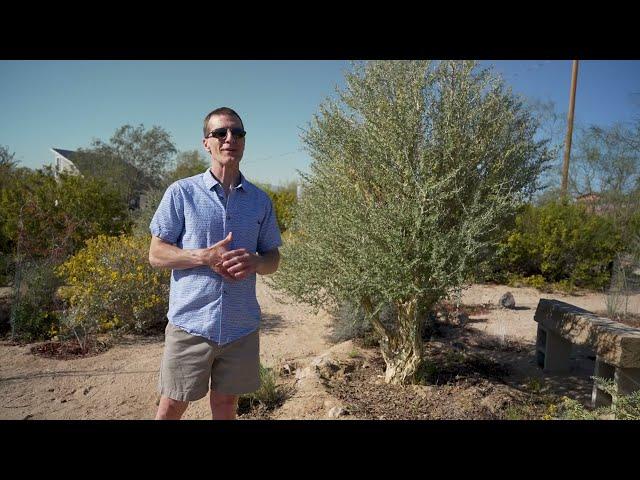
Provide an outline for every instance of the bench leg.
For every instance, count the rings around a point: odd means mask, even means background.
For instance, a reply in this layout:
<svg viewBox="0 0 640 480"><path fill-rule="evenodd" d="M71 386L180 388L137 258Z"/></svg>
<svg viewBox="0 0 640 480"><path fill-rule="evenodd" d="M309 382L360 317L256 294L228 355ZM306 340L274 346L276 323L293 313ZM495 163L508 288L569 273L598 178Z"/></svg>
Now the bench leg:
<svg viewBox="0 0 640 480"><path fill-rule="evenodd" d="M618 395L629 395L638 390L640 390L640 368L623 368L617 367L615 370L614 380L616 385Z"/></svg>
<svg viewBox="0 0 640 480"><path fill-rule="evenodd" d="M613 400L610 395L599 388L594 381L591 403L593 408L596 408L604 406L611 406ZM601 360L597 355L596 359L594 372L594 376L606 379L614 379L616 367Z"/></svg>
<svg viewBox="0 0 640 480"><path fill-rule="evenodd" d="M546 330L546 337L544 353L544 367L543 371L546 373L568 373L570 369L570 357L572 345L569 341L549 330Z"/></svg>

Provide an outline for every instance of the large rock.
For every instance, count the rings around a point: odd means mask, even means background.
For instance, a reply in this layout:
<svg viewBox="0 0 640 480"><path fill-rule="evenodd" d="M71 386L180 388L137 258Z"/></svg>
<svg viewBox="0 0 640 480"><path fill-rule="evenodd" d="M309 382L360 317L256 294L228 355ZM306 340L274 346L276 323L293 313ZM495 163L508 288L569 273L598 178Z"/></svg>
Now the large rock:
<svg viewBox="0 0 640 480"><path fill-rule="evenodd" d="M515 308L515 300L511 292L507 292L500 297L499 303L502 307L511 309Z"/></svg>

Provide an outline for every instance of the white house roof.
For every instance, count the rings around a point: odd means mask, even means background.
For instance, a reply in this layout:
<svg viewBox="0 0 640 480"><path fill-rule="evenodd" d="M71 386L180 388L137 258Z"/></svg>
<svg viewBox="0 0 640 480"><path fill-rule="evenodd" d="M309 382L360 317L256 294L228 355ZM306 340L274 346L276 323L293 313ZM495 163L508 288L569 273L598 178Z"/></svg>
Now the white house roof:
<svg viewBox="0 0 640 480"><path fill-rule="evenodd" d="M71 161L71 159L75 153L75 151L68 150L56 148L51 148L52 151L70 161Z"/></svg>

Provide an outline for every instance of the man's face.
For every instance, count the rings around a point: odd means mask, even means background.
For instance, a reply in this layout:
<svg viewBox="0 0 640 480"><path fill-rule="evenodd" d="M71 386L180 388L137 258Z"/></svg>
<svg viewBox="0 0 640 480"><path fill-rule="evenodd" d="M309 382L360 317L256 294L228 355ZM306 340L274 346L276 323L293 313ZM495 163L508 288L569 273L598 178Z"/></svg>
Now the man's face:
<svg viewBox="0 0 640 480"><path fill-rule="evenodd" d="M210 152L213 160L223 166L227 166L235 164L238 165L244 153L245 139L234 137L228 129L225 138L219 139L211 137L202 140L206 150ZM235 128L242 128L242 123L238 118L232 115L214 115L209 120L209 124L208 133L217 129L224 128L232 129Z"/></svg>

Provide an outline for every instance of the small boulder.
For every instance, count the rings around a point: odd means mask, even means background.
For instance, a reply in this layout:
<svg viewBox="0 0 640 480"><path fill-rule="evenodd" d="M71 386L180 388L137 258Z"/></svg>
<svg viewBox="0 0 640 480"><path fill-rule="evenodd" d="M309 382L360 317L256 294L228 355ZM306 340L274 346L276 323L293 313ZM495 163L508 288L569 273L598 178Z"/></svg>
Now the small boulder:
<svg viewBox="0 0 640 480"><path fill-rule="evenodd" d="M345 415L346 412L345 409L340 406L335 406L329 410L327 414L327 418L332 419L336 419L340 417Z"/></svg>
<svg viewBox="0 0 640 480"><path fill-rule="evenodd" d="M511 309L515 308L515 300L511 292L507 292L501 296L499 302L500 305L505 308Z"/></svg>
<svg viewBox="0 0 640 480"><path fill-rule="evenodd" d="M469 316L465 313L463 312L459 312L455 314L454 314L451 319L451 324L458 327L463 327L467 324L469 320Z"/></svg>

